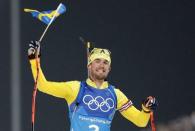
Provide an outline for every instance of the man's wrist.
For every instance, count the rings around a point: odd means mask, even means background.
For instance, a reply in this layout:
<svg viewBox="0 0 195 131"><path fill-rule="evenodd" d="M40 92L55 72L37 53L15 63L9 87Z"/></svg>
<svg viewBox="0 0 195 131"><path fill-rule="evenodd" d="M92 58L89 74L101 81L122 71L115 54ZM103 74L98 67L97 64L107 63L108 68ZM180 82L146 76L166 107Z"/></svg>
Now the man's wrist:
<svg viewBox="0 0 195 131"><path fill-rule="evenodd" d="M150 113L152 111L146 107L142 104L142 110L146 113Z"/></svg>

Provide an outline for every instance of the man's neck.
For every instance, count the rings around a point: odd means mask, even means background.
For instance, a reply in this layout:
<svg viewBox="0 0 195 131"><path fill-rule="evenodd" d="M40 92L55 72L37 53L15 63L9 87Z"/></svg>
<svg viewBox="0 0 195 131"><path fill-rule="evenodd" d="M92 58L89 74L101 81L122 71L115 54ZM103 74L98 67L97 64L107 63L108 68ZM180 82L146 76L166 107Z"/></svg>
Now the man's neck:
<svg viewBox="0 0 195 131"><path fill-rule="evenodd" d="M94 82L98 88L100 88L104 81L105 80L98 80L94 81Z"/></svg>
<svg viewBox="0 0 195 131"><path fill-rule="evenodd" d="M91 78L90 78L96 85L98 88L101 87L102 83L103 85L104 80L99 80Z"/></svg>

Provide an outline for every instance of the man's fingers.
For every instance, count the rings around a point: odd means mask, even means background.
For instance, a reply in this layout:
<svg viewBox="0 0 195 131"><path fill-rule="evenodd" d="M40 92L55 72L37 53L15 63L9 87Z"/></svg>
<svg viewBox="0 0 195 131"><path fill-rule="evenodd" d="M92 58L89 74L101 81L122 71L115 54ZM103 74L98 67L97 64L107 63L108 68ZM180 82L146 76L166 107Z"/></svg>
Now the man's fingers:
<svg viewBox="0 0 195 131"><path fill-rule="evenodd" d="M36 54L34 53L36 52L34 48L30 48L28 51L28 55Z"/></svg>
<svg viewBox="0 0 195 131"><path fill-rule="evenodd" d="M146 99L148 99L146 105L146 107L153 106L151 105L155 103L155 98L150 96Z"/></svg>

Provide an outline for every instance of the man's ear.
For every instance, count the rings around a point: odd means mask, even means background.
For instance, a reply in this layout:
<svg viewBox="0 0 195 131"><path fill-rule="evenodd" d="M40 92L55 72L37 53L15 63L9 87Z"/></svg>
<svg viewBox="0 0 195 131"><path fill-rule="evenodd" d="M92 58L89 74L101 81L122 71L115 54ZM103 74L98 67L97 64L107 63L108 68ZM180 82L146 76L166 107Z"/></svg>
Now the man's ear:
<svg viewBox="0 0 195 131"><path fill-rule="evenodd" d="M87 68L90 69L91 68L91 64L87 65Z"/></svg>
<svg viewBox="0 0 195 131"><path fill-rule="evenodd" d="M111 65L109 68L109 73L111 70Z"/></svg>

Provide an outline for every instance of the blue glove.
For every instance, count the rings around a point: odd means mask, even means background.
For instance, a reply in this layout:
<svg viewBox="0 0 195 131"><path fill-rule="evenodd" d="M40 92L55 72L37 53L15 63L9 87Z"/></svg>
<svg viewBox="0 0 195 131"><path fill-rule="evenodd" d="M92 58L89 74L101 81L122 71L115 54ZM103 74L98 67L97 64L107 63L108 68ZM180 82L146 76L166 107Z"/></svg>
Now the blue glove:
<svg viewBox="0 0 195 131"><path fill-rule="evenodd" d="M40 42L38 41L30 41L28 51L28 58L31 59L35 59L36 58L36 54L39 48L39 52L38 57L42 56L40 54Z"/></svg>
<svg viewBox="0 0 195 131"><path fill-rule="evenodd" d="M156 110L156 109L158 105L158 103L155 97L150 96L146 98L147 99L143 101L142 105L142 109L146 112L150 112Z"/></svg>

